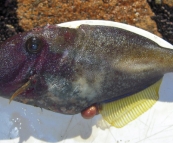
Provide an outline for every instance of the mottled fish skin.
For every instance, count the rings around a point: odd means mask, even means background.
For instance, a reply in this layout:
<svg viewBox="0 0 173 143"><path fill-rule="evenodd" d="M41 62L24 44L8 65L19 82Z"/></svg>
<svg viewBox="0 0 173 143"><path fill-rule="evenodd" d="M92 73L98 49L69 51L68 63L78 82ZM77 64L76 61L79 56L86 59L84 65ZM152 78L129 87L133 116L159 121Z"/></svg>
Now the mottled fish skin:
<svg viewBox="0 0 173 143"><path fill-rule="evenodd" d="M31 81L31 84L25 92L13 99L14 100L65 114L75 114L80 112L87 107L95 103L98 104L105 101L114 100L128 96L141 90L151 85L160 79L165 73L173 71L173 50L161 47L154 42L146 38L131 32L121 29L113 27L100 26L80 25L77 29L60 27L53 25L48 25L42 28L37 28L29 32L26 32L15 36L9 39L0 45L0 93L6 98L10 98L12 94L29 80ZM34 44L27 41L32 37L35 37L40 50L34 53L30 52L26 47L27 43Z"/></svg>

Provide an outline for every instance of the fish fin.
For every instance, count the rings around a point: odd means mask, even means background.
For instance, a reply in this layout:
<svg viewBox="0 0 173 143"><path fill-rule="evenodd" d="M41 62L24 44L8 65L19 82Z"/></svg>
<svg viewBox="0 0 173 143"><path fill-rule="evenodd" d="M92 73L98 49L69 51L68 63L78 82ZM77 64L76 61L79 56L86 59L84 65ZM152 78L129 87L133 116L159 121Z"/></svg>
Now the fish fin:
<svg viewBox="0 0 173 143"><path fill-rule="evenodd" d="M31 81L30 83L30 80L27 82L17 90L14 92L9 101L10 104L12 100L17 96L25 91L26 91L26 90L30 85Z"/></svg>
<svg viewBox="0 0 173 143"><path fill-rule="evenodd" d="M114 101L109 103L105 103L101 104L99 108L99 112L106 121L110 124L118 128L120 128L124 126L138 117L145 112L154 105L159 98L159 90L161 83L162 79L157 82L149 87L131 96L126 97L119 100Z"/></svg>

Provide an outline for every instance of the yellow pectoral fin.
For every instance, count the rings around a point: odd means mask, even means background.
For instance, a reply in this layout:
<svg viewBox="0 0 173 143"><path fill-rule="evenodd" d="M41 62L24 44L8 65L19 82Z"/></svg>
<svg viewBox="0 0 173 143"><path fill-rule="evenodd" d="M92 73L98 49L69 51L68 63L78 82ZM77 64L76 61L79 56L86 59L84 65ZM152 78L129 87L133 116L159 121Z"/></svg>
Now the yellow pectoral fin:
<svg viewBox="0 0 173 143"><path fill-rule="evenodd" d="M109 123L114 126L118 128L120 128L124 126L135 119L139 116L145 112L151 107L153 106L155 102L159 99L159 90L161 83L162 80L159 80L159 81L147 88L135 94L109 103L101 104L101 106L99 110L99 113L101 113L104 119Z"/></svg>

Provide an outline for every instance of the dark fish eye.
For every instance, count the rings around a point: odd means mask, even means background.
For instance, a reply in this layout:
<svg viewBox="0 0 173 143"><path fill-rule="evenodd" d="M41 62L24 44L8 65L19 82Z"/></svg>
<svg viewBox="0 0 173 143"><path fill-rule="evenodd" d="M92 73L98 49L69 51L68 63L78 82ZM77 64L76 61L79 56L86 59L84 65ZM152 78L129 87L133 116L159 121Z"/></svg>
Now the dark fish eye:
<svg viewBox="0 0 173 143"><path fill-rule="evenodd" d="M31 37L26 41L25 45L26 51L30 53L37 53L41 51L42 47L42 40L38 37Z"/></svg>

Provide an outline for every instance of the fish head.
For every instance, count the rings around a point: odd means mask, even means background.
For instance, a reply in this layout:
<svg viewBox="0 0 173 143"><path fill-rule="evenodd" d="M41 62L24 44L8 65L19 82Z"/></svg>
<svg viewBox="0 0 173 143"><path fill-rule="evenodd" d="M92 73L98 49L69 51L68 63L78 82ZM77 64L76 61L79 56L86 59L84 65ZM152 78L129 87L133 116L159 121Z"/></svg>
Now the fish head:
<svg viewBox="0 0 173 143"><path fill-rule="evenodd" d="M19 34L12 37L0 45L0 62L1 60L0 69L0 94L9 99L12 95L17 96L15 100L33 105L35 103L28 103L34 100L38 100L38 97L41 101L41 96L47 92L48 86L45 78L49 79L49 76L46 76L47 74L57 76L61 73L60 69L64 64L68 53L68 49L71 48L74 43L75 38L77 33L73 29L69 30L65 28L61 28L54 25L49 25L40 28L36 28L31 31Z"/></svg>

